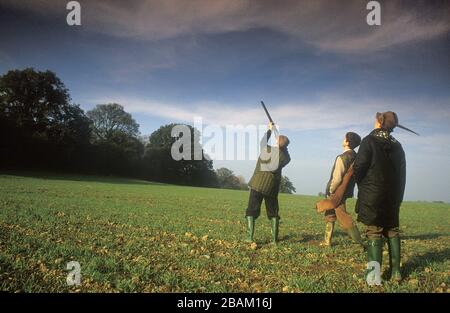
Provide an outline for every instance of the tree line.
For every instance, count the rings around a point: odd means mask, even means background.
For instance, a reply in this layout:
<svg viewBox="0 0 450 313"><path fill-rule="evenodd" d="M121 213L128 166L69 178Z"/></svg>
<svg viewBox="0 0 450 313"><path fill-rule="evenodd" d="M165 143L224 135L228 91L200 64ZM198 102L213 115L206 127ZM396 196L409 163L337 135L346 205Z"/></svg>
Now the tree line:
<svg viewBox="0 0 450 313"><path fill-rule="evenodd" d="M202 160L187 160L175 161L171 156L171 146L178 139L171 136L171 129L175 124L163 125L146 139L140 134L139 125L121 105L116 103L100 104L85 113L78 104L74 104L64 83L51 71L37 71L32 68L21 70L11 70L0 77L0 169L43 170L89 174L123 176L175 184L236 189L248 189L244 178L225 168L214 170L212 161L202 152ZM283 177L282 192L293 193L295 189L287 177ZM198 136L192 136L192 145L199 145ZM189 125L192 134L199 131Z"/></svg>

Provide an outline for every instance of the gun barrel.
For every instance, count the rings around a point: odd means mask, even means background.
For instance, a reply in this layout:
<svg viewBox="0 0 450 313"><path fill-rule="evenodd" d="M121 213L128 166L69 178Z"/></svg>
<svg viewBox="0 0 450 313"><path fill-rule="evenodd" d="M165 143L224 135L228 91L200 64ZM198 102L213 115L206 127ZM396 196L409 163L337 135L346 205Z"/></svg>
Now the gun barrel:
<svg viewBox="0 0 450 313"><path fill-rule="evenodd" d="M269 120L272 124L275 124L268 111L266 107L264 102L262 101L261 100L261 104ZM279 133L279 132L276 126L273 126L273 130L276 137L278 137Z"/></svg>
<svg viewBox="0 0 450 313"><path fill-rule="evenodd" d="M265 105L263 101L261 101L261 104L270 122L274 124L274 123Z"/></svg>

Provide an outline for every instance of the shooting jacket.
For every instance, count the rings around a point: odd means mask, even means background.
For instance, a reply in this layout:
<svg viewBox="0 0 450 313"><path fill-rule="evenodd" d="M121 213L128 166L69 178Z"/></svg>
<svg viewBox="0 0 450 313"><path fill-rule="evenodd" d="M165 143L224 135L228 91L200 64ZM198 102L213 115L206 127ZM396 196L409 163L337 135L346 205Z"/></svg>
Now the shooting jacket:
<svg viewBox="0 0 450 313"><path fill-rule="evenodd" d="M358 186L358 197L356 205L356 211L358 214L358 220L366 225L390 228L399 226L399 211L401 203L403 200L406 178L406 167L405 154L401 144L386 131L381 129L376 129L362 140L353 168L354 170L354 177Z"/></svg>
<svg viewBox="0 0 450 313"><path fill-rule="evenodd" d="M267 196L276 197L278 194L281 182L282 168L288 164L291 160L287 148L281 148L269 146L267 143L272 131L268 130L267 134L263 138L260 145L261 149L261 153L258 159L257 164L252 177L249 182L249 187L254 190L259 192Z"/></svg>
<svg viewBox="0 0 450 313"><path fill-rule="evenodd" d="M326 195L329 196L334 193L341 183L344 176L352 164L356 157L356 152L353 150L348 150L341 154L342 155L337 156L333 167L331 173L326 189ZM353 177L352 177L348 185L344 194L343 199L345 202L345 199L353 197L353 194L355 185L355 181Z"/></svg>

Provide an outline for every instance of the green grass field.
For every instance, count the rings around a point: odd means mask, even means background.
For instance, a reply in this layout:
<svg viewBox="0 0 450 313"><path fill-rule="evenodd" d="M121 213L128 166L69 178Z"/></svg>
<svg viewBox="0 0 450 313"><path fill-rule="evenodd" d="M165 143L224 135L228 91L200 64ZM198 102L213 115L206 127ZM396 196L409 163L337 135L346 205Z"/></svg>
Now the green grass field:
<svg viewBox="0 0 450 313"><path fill-rule="evenodd" d="M404 281L399 284L384 282L382 287L367 287L363 278L366 256L337 226L333 248L323 248L319 246L324 227L323 218L312 209L317 198L312 196L280 195L281 222L279 247L270 246L270 226L264 212L257 221L255 235L259 247L255 249L242 241L245 236L244 212L249 192L166 185L133 180L91 177L63 176L34 177L30 176L0 175L0 291L29 292L450 292L450 260L450 204L404 202L401 210L402 258ZM81 286L68 286L66 264L73 260L81 264ZM353 212L354 202L349 202L348 211ZM387 269L387 255L385 254L383 268Z"/></svg>

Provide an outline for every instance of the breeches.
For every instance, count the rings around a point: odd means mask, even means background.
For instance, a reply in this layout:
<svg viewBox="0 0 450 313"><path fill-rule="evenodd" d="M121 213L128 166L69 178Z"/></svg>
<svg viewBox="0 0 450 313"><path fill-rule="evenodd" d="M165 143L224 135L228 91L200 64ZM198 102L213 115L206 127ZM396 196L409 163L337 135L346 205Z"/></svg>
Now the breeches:
<svg viewBox="0 0 450 313"><path fill-rule="evenodd" d="M265 195L252 189L250 191L248 206L246 212L246 216L251 216L257 218L260 214L262 202L264 199L267 215L269 219L276 217L279 218L279 205L277 196L273 197Z"/></svg>
<svg viewBox="0 0 450 313"><path fill-rule="evenodd" d="M377 239L385 237L386 238L391 238L395 237L399 235L399 227L395 227L391 228L387 227L372 226L368 225L370 226L366 226L365 234L368 239Z"/></svg>
<svg viewBox="0 0 450 313"><path fill-rule="evenodd" d="M337 208L325 211L325 221L328 222L334 222L337 220L340 226L344 229L348 229L352 227L353 225L353 220L351 215L346 211L346 207L345 202L338 207Z"/></svg>

